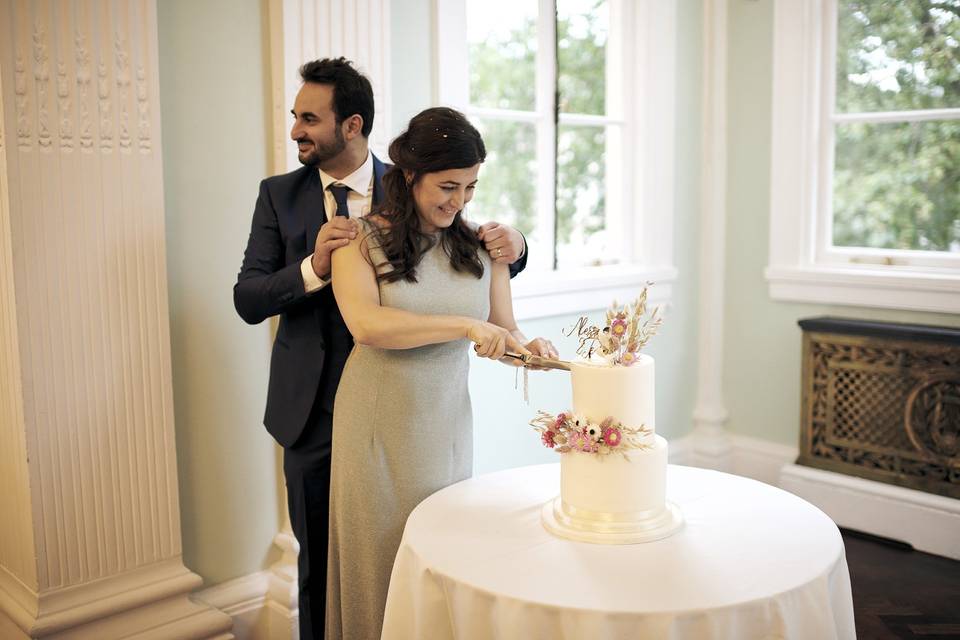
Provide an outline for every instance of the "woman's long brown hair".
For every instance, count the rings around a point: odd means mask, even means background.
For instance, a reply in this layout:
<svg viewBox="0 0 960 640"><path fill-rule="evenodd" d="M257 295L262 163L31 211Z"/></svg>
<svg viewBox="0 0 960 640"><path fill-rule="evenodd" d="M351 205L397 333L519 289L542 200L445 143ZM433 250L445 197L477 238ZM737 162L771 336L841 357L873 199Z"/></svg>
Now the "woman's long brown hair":
<svg viewBox="0 0 960 640"><path fill-rule="evenodd" d="M389 223L379 227L378 240L393 270L378 270L378 281L393 282L403 279L416 283L416 269L425 253L434 246L436 236L423 231L412 193L413 186L426 174L452 169L468 168L484 161L486 153L480 134L460 112L449 108L438 107L425 110L412 118L406 131L394 140L389 147L389 156L393 165L383 176L384 200L373 213ZM478 255L482 243L463 220L459 210L450 226L440 231L439 240L455 271L468 272L480 279L484 269ZM408 183L407 174L412 178Z"/></svg>

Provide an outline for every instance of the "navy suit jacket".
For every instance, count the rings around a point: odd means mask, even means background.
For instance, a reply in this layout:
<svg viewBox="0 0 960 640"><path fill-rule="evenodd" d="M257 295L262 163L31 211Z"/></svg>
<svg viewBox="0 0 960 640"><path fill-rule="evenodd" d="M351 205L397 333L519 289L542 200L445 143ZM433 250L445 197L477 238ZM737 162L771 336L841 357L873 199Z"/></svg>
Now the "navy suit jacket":
<svg viewBox="0 0 960 640"><path fill-rule="evenodd" d="M336 388L344 361L338 356L332 364L327 361L329 351L347 352L353 346L339 313L331 286L326 286L311 295L306 294L300 267L302 261L313 252L315 240L320 228L327 220L324 204L324 193L317 168L305 166L290 173L265 179L261 183L243 263L234 288L234 304L239 315L249 324L256 324L273 315L280 315L279 328L273 345L264 423L269 433L285 448L294 444L304 429L318 393L322 392L321 381ZM387 166L374 156L373 206L383 200L382 178ZM511 267L511 276L522 270L526 263L526 254ZM339 344L325 344L332 334Z"/></svg>

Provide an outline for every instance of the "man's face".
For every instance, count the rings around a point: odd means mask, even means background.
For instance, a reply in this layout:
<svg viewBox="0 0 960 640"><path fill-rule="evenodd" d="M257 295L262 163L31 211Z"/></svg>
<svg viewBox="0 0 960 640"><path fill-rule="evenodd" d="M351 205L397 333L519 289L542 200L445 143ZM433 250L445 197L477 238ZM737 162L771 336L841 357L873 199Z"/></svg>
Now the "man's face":
<svg viewBox="0 0 960 640"><path fill-rule="evenodd" d="M333 86L307 82L302 87L297 95L292 113L294 117L294 123L291 130L291 138L298 143L298 157L301 163L308 166L320 165L335 157L345 149L346 144L341 127L337 124L333 104Z"/></svg>

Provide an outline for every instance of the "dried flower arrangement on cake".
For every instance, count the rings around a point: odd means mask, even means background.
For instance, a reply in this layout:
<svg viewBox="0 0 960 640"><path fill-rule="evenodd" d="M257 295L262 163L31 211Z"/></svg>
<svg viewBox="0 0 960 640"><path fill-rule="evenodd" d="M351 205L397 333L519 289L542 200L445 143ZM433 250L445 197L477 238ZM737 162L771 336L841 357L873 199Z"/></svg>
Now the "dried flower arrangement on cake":
<svg viewBox="0 0 960 640"><path fill-rule="evenodd" d="M615 300L606 314L606 325L601 328L595 325L589 325L587 317L581 317L567 335L571 335L576 332L580 341L577 353L587 360L598 354L611 365L630 366L638 360L640 351L659 328L662 322L659 306L648 312L647 305L647 296L648 288L652 283L648 282L635 302L620 308Z"/></svg>
<svg viewBox="0 0 960 640"><path fill-rule="evenodd" d="M570 412L565 412L555 415L541 410L530 423L541 436L543 445L560 453L575 451L596 454L601 456L630 450L650 448L651 445L644 443L643 439L651 434L650 430L643 426L638 428L623 425L613 417L608 417L600 423L592 423L584 417Z"/></svg>

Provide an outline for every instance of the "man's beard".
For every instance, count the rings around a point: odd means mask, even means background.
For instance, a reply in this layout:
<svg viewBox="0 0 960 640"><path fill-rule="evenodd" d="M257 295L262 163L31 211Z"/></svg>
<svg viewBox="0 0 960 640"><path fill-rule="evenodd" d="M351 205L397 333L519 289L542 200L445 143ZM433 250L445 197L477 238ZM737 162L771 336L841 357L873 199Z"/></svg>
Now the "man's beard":
<svg viewBox="0 0 960 640"><path fill-rule="evenodd" d="M345 149L346 143L339 125L335 129L334 141L329 144L319 144L315 141L311 141L314 146L313 150L307 153L301 152L298 153L298 158L301 163L306 166L316 166L329 160L335 157Z"/></svg>

